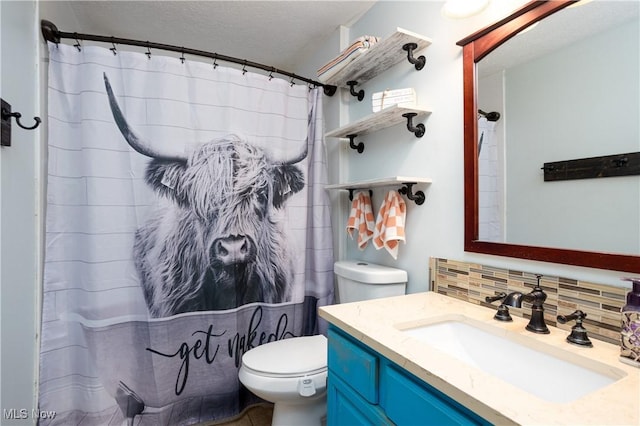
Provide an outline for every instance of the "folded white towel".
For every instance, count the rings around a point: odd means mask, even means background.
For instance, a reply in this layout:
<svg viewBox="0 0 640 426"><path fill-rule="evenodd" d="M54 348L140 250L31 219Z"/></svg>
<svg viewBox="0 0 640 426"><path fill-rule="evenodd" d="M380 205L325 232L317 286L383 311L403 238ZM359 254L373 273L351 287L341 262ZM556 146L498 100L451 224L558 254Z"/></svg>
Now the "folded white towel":
<svg viewBox="0 0 640 426"><path fill-rule="evenodd" d="M325 82L351 62L364 53L375 44L379 41L379 37L365 35L357 38L350 46L345 49L337 56L321 67L317 72L318 77L321 82Z"/></svg>
<svg viewBox="0 0 640 426"><path fill-rule="evenodd" d="M377 250L384 247L394 259L397 259L399 242L401 241L405 242L405 230L406 204L402 197L395 191L389 191L381 206L377 216L373 238L373 243Z"/></svg>
<svg viewBox="0 0 640 426"><path fill-rule="evenodd" d="M358 237L357 242L359 250L365 250L369 240L373 237L374 229L374 219L370 195L364 191L359 191L354 194L351 209L346 228L349 235L353 240L354 231L358 231Z"/></svg>

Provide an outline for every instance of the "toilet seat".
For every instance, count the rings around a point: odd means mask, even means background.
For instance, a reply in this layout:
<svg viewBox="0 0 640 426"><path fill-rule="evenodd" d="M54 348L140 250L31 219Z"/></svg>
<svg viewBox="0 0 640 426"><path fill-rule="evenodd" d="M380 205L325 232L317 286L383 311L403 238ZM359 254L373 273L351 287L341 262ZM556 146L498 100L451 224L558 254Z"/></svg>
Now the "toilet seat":
<svg viewBox="0 0 640 426"><path fill-rule="evenodd" d="M256 347L246 352L242 358L242 366L247 372L258 376L278 378L290 378L320 374L327 371L327 338L322 335L289 338L272 342Z"/></svg>

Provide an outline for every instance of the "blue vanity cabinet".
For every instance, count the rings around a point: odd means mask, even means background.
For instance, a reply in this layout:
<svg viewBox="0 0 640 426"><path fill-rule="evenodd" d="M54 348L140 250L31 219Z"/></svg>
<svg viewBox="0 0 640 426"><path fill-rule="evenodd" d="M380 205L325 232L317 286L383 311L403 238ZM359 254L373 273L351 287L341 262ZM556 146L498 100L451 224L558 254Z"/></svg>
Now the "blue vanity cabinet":
<svg viewBox="0 0 640 426"><path fill-rule="evenodd" d="M354 339L331 324L328 333L328 405L327 426L382 425L415 426L422 425L489 425L489 423L471 411L411 374L372 349Z"/></svg>

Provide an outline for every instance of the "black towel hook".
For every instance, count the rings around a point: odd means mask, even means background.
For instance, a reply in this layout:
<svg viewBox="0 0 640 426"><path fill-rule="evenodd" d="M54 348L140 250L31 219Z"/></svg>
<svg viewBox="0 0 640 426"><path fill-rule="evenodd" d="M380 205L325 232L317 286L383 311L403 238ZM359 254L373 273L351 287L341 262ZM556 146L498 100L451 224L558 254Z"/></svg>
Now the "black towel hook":
<svg viewBox="0 0 640 426"><path fill-rule="evenodd" d="M34 117L35 124L32 126L26 126L22 124L20 120L22 116L20 112L9 112L3 107L1 111L2 119L5 120L9 119L11 117L15 118L16 123L20 127L26 130L32 130L37 128L41 122L41 120L38 116Z"/></svg>
<svg viewBox="0 0 640 426"><path fill-rule="evenodd" d="M355 188L348 188L349 196L349 200L352 201L353 201L354 192L359 189ZM369 193L369 194L370 199L373 195L373 192L370 188L368 191Z"/></svg>
<svg viewBox="0 0 640 426"><path fill-rule="evenodd" d="M414 59L413 52L419 46L415 43L406 43L402 48L407 51L407 58L410 63L414 65L416 70L422 70L426 62L426 57L422 56Z"/></svg>
<svg viewBox="0 0 640 426"><path fill-rule="evenodd" d="M11 118L15 118L17 125L26 130L31 130L36 129L40 124L42 120L38 117L34 117L35 124L32 126L26 126L21 123L20 118L23 116L18 112L12 112L10 104L3 99L0 99L1 108L0 109L1 137L0 144L3 146L11 146Z"/></svg>

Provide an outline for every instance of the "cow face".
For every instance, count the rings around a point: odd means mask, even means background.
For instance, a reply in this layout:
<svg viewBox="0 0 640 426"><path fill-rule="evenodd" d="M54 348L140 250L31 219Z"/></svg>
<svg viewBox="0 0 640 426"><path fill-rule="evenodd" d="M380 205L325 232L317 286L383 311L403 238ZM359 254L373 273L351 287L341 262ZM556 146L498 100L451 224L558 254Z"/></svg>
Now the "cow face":
<svg viewBox="0 0 640 426"><path fill-rule="evenodd" d="M286 200L304 187L304 178L300 168L291 164L273 164L262 150L235 137L229 137L223 140L210 142L199 147L185 161L160 159L153 159L147 168L146 182L162 196L168 198L190 213L194 222L207 229L212 267L225 267L254 261L257 250L257 236L271 218L271 210L281 208Z"/></svg>

